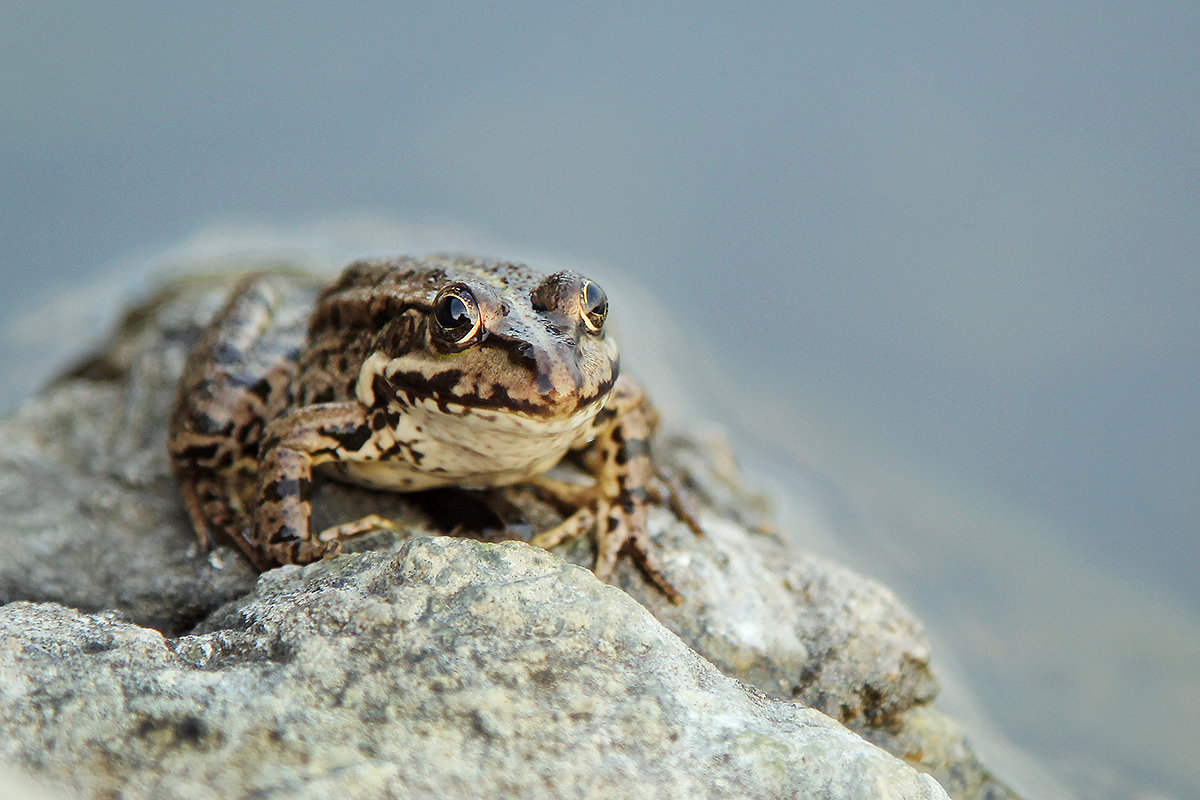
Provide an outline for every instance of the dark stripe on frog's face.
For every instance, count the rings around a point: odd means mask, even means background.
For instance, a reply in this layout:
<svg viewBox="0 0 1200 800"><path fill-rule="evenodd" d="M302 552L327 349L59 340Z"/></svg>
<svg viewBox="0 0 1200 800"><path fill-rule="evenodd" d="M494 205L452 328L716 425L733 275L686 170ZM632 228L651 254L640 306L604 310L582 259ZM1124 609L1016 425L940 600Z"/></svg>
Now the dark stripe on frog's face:
<svg viewBox="0 0 1200 800"><path fill-rule="evenodd" d="M558 400L542 401L517 398L505 384L495 383L488 384L476 383L474 391L463 387L472 385L460 369L450 369L428 376L420 371L393 372L387 381L396 390L411 397L427 398L436 401L443 411L449 411L449 405L511 411L533 416L568 416L608 396L611 391L615 378L609 378L597 385L595 391L585 395L580 394Z"/></svg>
<svg viewBox="0 0 1200 800"><path fill-rule="evenodd" d="M541 343L494 333L467 350L451 354L438 353L434 348L416 348L381 365L387 383L395 392L434 400L445 410L448 405L511 411L527 415L550 418L570 416L587 407L600 404L611 392L619 370L615 349L611 342L598 339L583 345L544 337Z"/></svg>

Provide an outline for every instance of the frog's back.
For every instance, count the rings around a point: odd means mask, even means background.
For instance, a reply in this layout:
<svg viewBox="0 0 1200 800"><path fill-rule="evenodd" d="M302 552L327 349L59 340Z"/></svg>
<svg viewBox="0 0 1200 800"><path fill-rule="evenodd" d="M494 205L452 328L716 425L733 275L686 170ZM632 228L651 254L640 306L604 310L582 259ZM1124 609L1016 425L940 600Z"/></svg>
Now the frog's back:
<svg viewBox="0 0 1200 800"><path fill-rule="evenodd" d="M349 266L317 295L307 322L307 332L292 386L292 402L298 407L353 399L362 364L384 334L407 340L394 345L404 349L411 334L411 317L405 311L420 307L430 286L436 291L439 273L416 259L402 258L388 261L360 261Z"/></svg>

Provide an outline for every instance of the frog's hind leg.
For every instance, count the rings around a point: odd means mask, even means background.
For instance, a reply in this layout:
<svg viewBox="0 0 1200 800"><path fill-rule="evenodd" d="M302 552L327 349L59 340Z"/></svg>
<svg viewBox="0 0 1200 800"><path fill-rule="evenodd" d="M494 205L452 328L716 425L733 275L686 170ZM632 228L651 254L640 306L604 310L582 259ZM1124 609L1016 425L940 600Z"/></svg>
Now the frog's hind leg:
<svg viewBox="0 0 1200 800"><path fill-rule="evenodd" d="M251 561L257 569L262 570L271 566L263 558L251 539L252 523L248 516L231 501L232 494L226 478L212 470L194 469L182 469L177 474L184 506L197 536L198 548L202 553L210 552L215 547L217 537L222 535L236 545Z"/></svg>
<svg viewBox="0 0 1200 800"><path fill-rule="evenodd" d="M256 480L257 456L264 427L286 405L290 380L304 333L303 325L293 319L281 320L277 314L280 296L275 283L267 276L252 276L241 281L194 348L183 370L171 416L168 451L186 509L202 552L210 551L221 537L228 537L260 570L270 565L252 541L250 504Z"/></svg>

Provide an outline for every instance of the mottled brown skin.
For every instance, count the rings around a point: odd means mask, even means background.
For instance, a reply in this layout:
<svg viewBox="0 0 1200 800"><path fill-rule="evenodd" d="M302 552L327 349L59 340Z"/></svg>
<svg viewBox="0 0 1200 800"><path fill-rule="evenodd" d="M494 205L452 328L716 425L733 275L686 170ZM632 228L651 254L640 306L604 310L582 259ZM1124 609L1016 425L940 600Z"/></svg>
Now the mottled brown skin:
<svg viewBox="0 0 1200 800"><path fill-rule="evenodd" d="M319 294L307 319L295 312L297 287L276 275L245 278L206 331L186 364L171 421L169 449L185 505L203 550L213 547L215 536L229 537L260 570L280 563L304 563L339 553L342 538L389 523L372 516L324 531L310 530L313 468L337 478L377 488L405 491L455 485L476 488L531 482L568 512L562 524L533 539L547 547L591 529L596 535L596 574L606 580L621 553L628 553L668 598L680 597L665 576L645 528L646 502L661 498L659 477L648 452L657 417L639 387L619 374L616 346L603 330L607 301L597 285L570 271L545 275L518 264L450 256L355 263ZM552 481L543 475L569 451L578 451L596 482L588 487ZM698 531L695 520L672 500L684 520Z"/></svg>

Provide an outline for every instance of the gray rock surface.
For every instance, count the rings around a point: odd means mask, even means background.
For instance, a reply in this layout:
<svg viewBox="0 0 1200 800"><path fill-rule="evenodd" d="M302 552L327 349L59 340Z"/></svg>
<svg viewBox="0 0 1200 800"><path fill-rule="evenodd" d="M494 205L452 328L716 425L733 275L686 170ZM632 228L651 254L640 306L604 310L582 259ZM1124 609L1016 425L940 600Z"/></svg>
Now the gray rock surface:
<svg viewBox="0 0 1200 800"><path fill-rule="evenodd" d="M357 517L365 507L395 519L402 530L356 539L356 554L301 570L285 567L258 578L233 550L197 554L165 460L165 424L175 377L199 328L217 306L228 281L193 280L172 285L128 315L115 341L0 424L0 548L0 622L5 631L0 657L0 750L9 761L93 797L119 789L129 797L323 796L334 786L347 796L476 796L483 786L496 796L611 796L673 796L937 797L941 791L928 778L848 732L841 722L940 780L956 798L1011 796L974 758L954 724L929 707L936 692L922 627L885 587L799 550L784 533L771 529L762 501L745 491L721 442L692 435L663 437L658 453L676 464L698 502L706 535L698 538L662 508L651 513L652 531L669 575L686 596L678 607L667 602L626 562L613 579L627 595L562 562L591 563L586 540L563 545L553 556L530 546L440 538L428 508L405 496L324 483L315 501L320 525ZM552 512L527 490L515 489L504 498L538 530L553 521Z"/></svg>
<svg viewBox="0 0 1200 800"><path fill-rule="evenodd" d="M264 577L252 596L218 612L199 633L167 641L157 631L48 604L11 603L0 612L0 637L21 644L0 650L3 725L27 734L3 742L4 757L70 777L67 788L90 796L129 787L139 794L169 798L266 797L687 797L945 798L935 783L818 712L765 697L714 669L624 593L599 583L590 573L521 543L488 544L445 538L413 538L396 553L367 553L307 567L279 569Z"/></svg>

